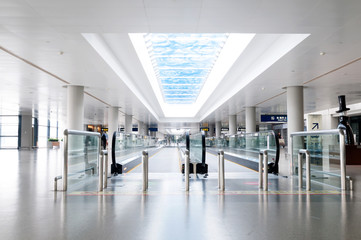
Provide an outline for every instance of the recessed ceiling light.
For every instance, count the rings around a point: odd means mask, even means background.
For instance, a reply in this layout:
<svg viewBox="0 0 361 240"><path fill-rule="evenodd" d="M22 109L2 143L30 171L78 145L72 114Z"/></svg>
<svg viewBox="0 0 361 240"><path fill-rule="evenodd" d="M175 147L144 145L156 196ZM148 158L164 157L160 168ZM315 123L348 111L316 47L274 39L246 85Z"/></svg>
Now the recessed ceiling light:
<svg viewBox="0 0 361 240"><path fill-rule="evenodd" d="M320 56L322 56L326 54L325 52L320 52Z"/></svg>

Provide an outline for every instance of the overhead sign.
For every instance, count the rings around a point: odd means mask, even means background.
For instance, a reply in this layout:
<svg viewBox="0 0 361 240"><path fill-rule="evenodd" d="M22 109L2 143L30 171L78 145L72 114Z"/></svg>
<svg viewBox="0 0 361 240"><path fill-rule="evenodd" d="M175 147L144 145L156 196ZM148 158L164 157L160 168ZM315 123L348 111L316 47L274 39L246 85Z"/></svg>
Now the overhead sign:
<svg viewBox="0 0 361 240"><path fill-rule="evenodd" d="M278 122L282 123L287 122L287 115L261 115L261 122Z"/></svg>
<svg viewBox="0 0 361 240"><path fill-rule="evenodd" d="M154 127L150 127L149 130L151 132L157 132L158 130L158 128Z"/></svg>
<svg viewBox="0 0 361 240"><path fill-rule="evenodd" d="M203 131L208 132L209 130L209 128L207 127L202 127L201 126L200 131Z"/></svg>
<svg viewBox="0 0 361 240"><path fill-rule="evenodd" d="M227 127L223 127L222 126L221 131L229 131L229 128Z"/></svg>

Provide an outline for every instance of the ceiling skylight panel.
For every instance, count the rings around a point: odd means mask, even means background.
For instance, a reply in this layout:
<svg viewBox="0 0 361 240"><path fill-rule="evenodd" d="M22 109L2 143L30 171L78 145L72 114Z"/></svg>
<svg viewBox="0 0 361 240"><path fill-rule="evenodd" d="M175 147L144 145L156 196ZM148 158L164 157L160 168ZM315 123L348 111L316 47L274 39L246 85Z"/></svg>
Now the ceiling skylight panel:
<svg viewBox="0 0 361 240"><path fill-rule="evenodd" d="M166 103L174 104L175 101L171 101L171 99L177 99L177 104L186 99L187 104L195 102L217 59L228 37L228 34L144 34L145 43L153 66L154 72L160 86L165 104ZM183 88L181 92L179 88L169 88L169 85L187 85ZM190 98L184 96L191 96L192 102L190 102Z"/></svg>

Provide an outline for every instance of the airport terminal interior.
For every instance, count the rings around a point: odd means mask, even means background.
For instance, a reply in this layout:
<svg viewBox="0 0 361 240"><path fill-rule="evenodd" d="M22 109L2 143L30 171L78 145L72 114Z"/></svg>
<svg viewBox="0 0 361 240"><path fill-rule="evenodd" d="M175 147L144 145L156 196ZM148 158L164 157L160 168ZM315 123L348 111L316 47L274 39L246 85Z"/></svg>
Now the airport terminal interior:
<svg viewBox="0 0 361 240"><path fill-rule="evenodd" d="M321 0L286 1L241 0L0 0L0 239L226 239L361 239L361 192L361 1Z"/></svg>

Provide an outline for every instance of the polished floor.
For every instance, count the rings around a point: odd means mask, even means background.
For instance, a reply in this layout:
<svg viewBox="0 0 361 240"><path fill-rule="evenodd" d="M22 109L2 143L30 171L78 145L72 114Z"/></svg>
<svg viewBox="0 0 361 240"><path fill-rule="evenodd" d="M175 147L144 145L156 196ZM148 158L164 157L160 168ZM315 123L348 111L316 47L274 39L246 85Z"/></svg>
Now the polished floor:
<svg viewBox="0 0 361 240"><path fill-rule="evenodd" d="M149 189L147 193L142 193L141 167L137 167L130 173L108 179L108 188L101 193L96 191L96 186L89 186L92 182L88 182L82 186L78 185L69 188L68 192L53 192L53 178L61 173L62 150L51 150L43 149L27 151L5 150L0 151L1 166L0 171L0 239L168 239L316 239L361 239L361 195L356 180L354 193L344 192L314 184L311 192L299 191L293 178L270 176L269 193L257 189L258 173L226 161L226 189L224 193L218 191L216 155L207 155L210 173L207 177L191 175L189 194L184 191L184 177L179 172L179 156L176 148L164 148L150 157Z"/></svg>

